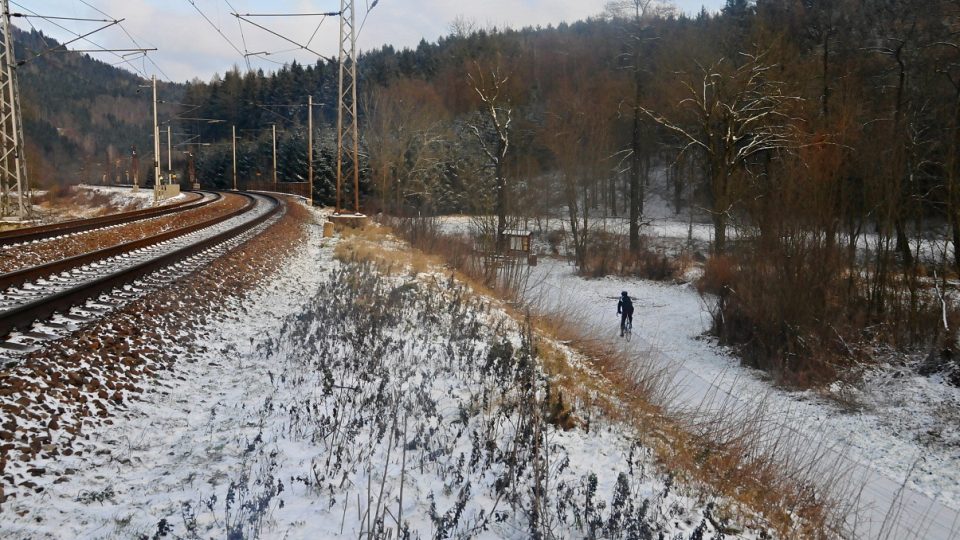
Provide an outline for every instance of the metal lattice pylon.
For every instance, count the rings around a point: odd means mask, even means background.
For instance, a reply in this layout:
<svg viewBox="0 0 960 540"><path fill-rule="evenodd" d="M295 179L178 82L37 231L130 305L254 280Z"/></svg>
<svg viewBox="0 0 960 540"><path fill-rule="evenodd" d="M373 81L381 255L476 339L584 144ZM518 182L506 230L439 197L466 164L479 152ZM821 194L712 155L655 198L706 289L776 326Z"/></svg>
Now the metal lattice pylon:
<svg viewBox="0 0 960 540"><path fill-rule="evenodd" d="M354 0L341 0L340 28L339 75L339 98L337 126L338 130L336 214L342 212L343 179L353 180L353 208L355 213L359 213L359 141L357 109L356 34Z"/></svg>
<svg viewBox="0 0 960 540"><path fill-rule="evenodd" d="M3 36L0 40L0 213L4 217L15 215L21 219L28 217L31 210L26 167L23 150L24 143L18 85L16 77L16 61L14 52L8 0L2 0L2 30Z"/></svg>

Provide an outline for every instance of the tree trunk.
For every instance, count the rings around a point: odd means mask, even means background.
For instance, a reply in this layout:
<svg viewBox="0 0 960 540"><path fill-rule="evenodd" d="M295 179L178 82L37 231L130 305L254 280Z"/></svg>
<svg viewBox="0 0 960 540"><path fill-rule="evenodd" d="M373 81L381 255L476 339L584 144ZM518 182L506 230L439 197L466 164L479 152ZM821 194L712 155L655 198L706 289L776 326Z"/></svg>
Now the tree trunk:
<svg viewBox="0 0 960 540"><path fill-rule="evenodd" d="M898 176L896 184L898 188L894 196L897 197L894 224L896 236L896 249L900 254L904 265L908 268L912 267L914 262L905 228L903 216L909 195L904 185L904 178L908 172L909 166L901 167L901 163L909 163L905 161L897 160L897 169L892 173ZM906 69L902 57L903 45L897 49L895 56L899 69L893 128L893 136L898 154L904 154L905 150L901 141L901 129L906 77Z"/></svg>
<svg viewBox="0 0 960 540"><path fill-rule="evenodd" d="M724 253L726 249L726 235L727 219L725 213L715 212L713 215L714 237L713 251L715 255L720 255Z"/></svg>
<svg viewBox="0 0 960 540"><path fill-rule="evenodd" d="M958 167L960 159L960 85L955 84L954 113L950 143L946 164L947 202L947 208L948 220L951 226L953 246L955 271L960 275L960 193L958 193Z"/></svg>
<svg viewBox="0 0 960 540"><path fill-rule="evenodd" d="M830 33L824 29L823 38L822 73L822 81L823 85L822 90L822 114L824 118L827 118L829 114L829 101L830 93L828 81L829 53L829 39Z"/></svg>
<svg viewBox="0 0 960 540"><path fill-rule="evenodd" d="M616 179L616 175L611 175L609 180L609 184L608 188L609 192L608 194L610 213L611 216L616 217L617 215L617 200Z"/></svg>
<svg viewBox="0 0 960 540"><path fill-rule="evenodd" d="M678 164L674 167L669 168L673 189L675 214L679 215L682 211L683 185L681 181L682 175L683 174L682 165Z"/></svg>
<svg viewBox="0 0 960 540"><path fill-rule="evenodd" d="M896 249L900 254L903 264L908 268L912 267L914 262L914 258L910 248L909 239L906 233L906 230L904 220L899 217L894 221L896 236Z"/></svg>
<svg viewBox="0 0 960 540"><path fill-rule="evenodd" d="M502 168L502 164L498 162L496 169L496 179L497 199L496 203L497 219L496 243L498 252L503 253L506 247L505 239L507 204L507 191L506 180L503 175Z"/></svg>
<svg viewBox="0 0 960 540"><path fill-rule="evenodd" d="M722 164L718 162L716 157L710 167L711 181L710 187L711 191L712 219L714 226L714 242L713 249L715 256L724 253L726 249L727 212L729 211L729 173Z"/></svg>
<svg viewBox="0 0 960 540"><path fill-rule="evenodd" d="M578 207L576 186L572 186L570 178L564 178L567 207L570 224L570 229L575 251L575 257L578 268L582 267L582 261L583 257L578 220Z"/></svg>
<svg viewBox="0 0 960 540"><path fill-rule="evenodd" d="M632 132L631 147L630 191L629 228L629 245L631 253L637 253L640 249L639 224L643 205L643 197L641 179L641 162L640 158L641 134L640 104L641 92L640 71L635 69L635 97Z"/></svg>
<svg viewBox="0 0 960 540"><path fill-rule="evenodd" d="M960 275L960 216L955 208L953 210L950 217L952 235L954 258L954 268L958 275Z"/></svg>

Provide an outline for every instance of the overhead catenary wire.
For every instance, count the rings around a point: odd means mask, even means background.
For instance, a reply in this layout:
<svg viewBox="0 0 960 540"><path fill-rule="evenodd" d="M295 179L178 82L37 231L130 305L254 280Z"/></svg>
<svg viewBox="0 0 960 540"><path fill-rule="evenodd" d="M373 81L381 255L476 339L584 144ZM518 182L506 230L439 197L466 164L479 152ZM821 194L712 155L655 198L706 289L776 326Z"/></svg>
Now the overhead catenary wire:
<svg viewBox="0 0 960 540"><path fill-rule="evenodd" d="M144 54L144 58L150 61L150 62L159 73L169 82L173 82L173 81L148 54ZM137 40L133 37L122 23L118 26L131 41L136 47L140 48L141 46ZM152 49L156 51L156 48Z"/></svg>
<svg viewBox="0 0 960 540"><path fill-rule="evenodd" d="M357 38L361 34L370 13L378 4L380 0L373 0L373 3L367 2L367 8L363 18L359 27L356 33Z"/></svg>
<svg viewBox="0 0 960 540"><path fill-rule="evenodd" d="M146 77L146 70L139 70L132 60L114 52L110 49L92 40L88 37L84 37L82 40L96 47L99 48L99 52L108 52L121 59L116 65L126 64L140 75ZM54 20L50 20L47 16L41 15L35 11L20 4L13 0L10 3L32 14L34 17L42 19L70 34L79 37L81 33L73 31ZM54 49L57 47L50 47L50 45L41 33L40 39L46 47ZM37 30L28 17L27 22L33 30ZM110 17L110 15L98 10L102 16ZM116 21L112 16L109 21ZM85 4L87 3L83 0L79 0ZM118 26L123 27L123 25L118 23ZM80 19L76 17L73 19Z"/></svg>
<svg viewBox="0 0 960 540"><path fill-rule="evenodd" d="M33 14L27 14L15 12L9 13L10 17L19 18L41 18L47 20L63 20L68 21L91 22L114 22L114 19L99 19L87 18L71 17L57 16Z"/></svg>
<svg viewBox="0 0 960 540"><path fill-rule="evenodd" d="M243 26L241 22L237 20L238 27L240 32L241 40L244 50L244 58L246 65L248 71L253 71L250 63L249 56L250 56L245 37L243 30ZM235 12L236 10L229 0L225 0L226 4L231 10Z"/></svg>
<svg viewBox="0 0 960 540"><path fill-rule="evenodd" d="M17 61L15 65L21 66L30 61L46 55L59 49L70 51L65 47L77 41L84 40L89 36L120 23L121 21L114 20L108 24L86 33L78 36L55 47L50 47L43 51L34 54L32 57ZM102 48L97 51L115 52L111 49L105 49Z"/></svg>
<svg viewBox="0 0 960 540"><path fill-rule="evenodd" d="M149 51L156 51L156 48L146 49L130 48L125 49L110 49L109 52L126 53L140 53L145 54ZM64 52L85 53L90 53L105 52L101 49L69 49Z"/></svg>
<svg viewBox="0 0 960 540"><path fill-rule="evenodd" d="M133 59L126 59L118 53L114 53L108 48L102 46L88 37L86 37L82 40L105 52L111 53L122 61L118 64L126 64L144 78L148 78L145 71L140 69L133 63ZM54 20L43 19L52 25L74 36L77 36L81 34L66 27ZM25 11L26 11L40 18L44 18L36 12L18 3L14 0L10 0L10 3ZM49 46L44 38L43 43ZM36 28L30 23L31 28Z"/></svg>
<svg viewBox="0 0 960 540"><path fill-rule="evenodd" d="M196 4L195 0L186 0L207 22L219 35L225 39L228 43L242 58L244 53L240 48L236 46L232 40L224 34L222 30L215 24L207 16Z"/></svg>
<svg viewBox="0 0 960 540"><path fill-rule="evenodd" d="M256 22L251 20L247 15L242 15L234 11L232 15L239 19L265 31L283 40L296 46L301 50L305 50L313 54L330 62L335 62L333 59L314 50L308 46L297 42L290 38ZM252 17L257 15L248 15Z"/></svg>
<svg viewBox="0 0 960 540"><path fill-rule="evenodd" d="M144 54L143 59L148 60L161 75L169 82L173 82L172 80L148 54ZM121 22L119 27L136 48L143 48L140 44L131 34ZM110 17L112 16L97 7L86 0L80 0L81 3L106 17ZM144 77L146 72L144 67Z"/></svg>

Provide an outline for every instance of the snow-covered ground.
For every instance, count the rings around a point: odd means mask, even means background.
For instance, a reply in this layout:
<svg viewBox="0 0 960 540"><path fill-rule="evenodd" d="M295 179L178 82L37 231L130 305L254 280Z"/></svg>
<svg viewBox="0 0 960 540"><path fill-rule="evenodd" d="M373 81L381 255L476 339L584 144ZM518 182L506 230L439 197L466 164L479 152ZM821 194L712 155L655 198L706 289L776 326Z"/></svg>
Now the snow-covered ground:
<svg viewBox="0 0 960 540"><path fill-rule="evenodd" d="M124 187L88 185L82 184L76 187L78 191L105 196L109 199L109 205L115 207L122 208L126 207L145 208L152 206L154 201L154 196L153 189L148 187L144 187L135 191L131 188ZM160 202L161 206L181 201L186 196L185 192Z"/></svg>
<svg viewBox="0 0 960 540"><path fill-rule="evenodd" d="M773 427L770 434L771 444L787 445L802 458L817 462L821 475L842 476L857 498L854 502L859 509L854 526L859 537L874 538L883 533L889 538L960 538L960 389L946 384L941 378L918 376L915 359L902 359L886 369L867 372L860 387L835 385L833 400L811 392L790 392L775 387L764 373L742 367L734 355L703 335L710 325L708 308L692 286L617 278L589 280L575 275L573 266L563 260L542 258L530 277L525 299L542 309L577 319L583 331L617 343L616 298L626 289L635 299L634 341L624 345L635 352L649 353L657 366L668 369L669 393L676 409L737 417L761 417ZM714 231L702 214L691 223L688 216L675 214L666 199L659 179L645 206L645 218L650 222L641 229L651 247L671 252L684 245L705 253ZM549 254L544 238L548 232L567 228L561 218L512 225L545 233L535 240L535 250ZM441 230L448 234L474 234L478 219L467 216L448 216L440 219ZM623 218L593 219L592 229L626 235L628 226ZM938 261L949 245L945 239L930 238L919 246L923 255ZM868 233L860 238L861 249L872 249L877 237Z"/></svg>
<svg viewBox="0 0 960 540"><path fill-rule="evenodd" d="M870 374L861 390L851 390L863 407L847 410L810 392L789 392L774 388L763 373L741 367L733 355L702 336L711 323L703 301L692 286L613 278L587 280L575 275L573 267L563 261L547 258L532 270L526 299L546 310L574 316L584 329L606 340L619 340L615 300L624 289L635 299L634 339L626 346L649 352L660 365L669 369L675 407L703 412L730 410L752 412L761 410L771 425L794 436L789 437L794 450L816 456L832 470L845 470L853 486L865 485L860 495L858 533L865 538L875 538L882 528L893 528L892 538L957 538L960 533L957 511L960 507L960 391L935 378L923 377L906 368Z"/></svg>
<svg viewBox="0 0 960 540"><path fill-rule="evenodd" d="M531 356L518 324L489 302L439 274L385 276L368 266L334 261L334 240L321 240L319 227L311 227L309 243L269 283L219 316L195 325L201 346L184 342L177 365L106 424L84 431L89 437L75 442L79 452L43 463L42 494L9 500L0 516L0 537L66 538L213 537L318 538L378 536L423 537L529 538L547 528L561 537L713 538L725 504L688 486L676 485L624 426L595 420L590 428L565 431L545 421L537 404L546 399L546 379ZM758 537L751 529L730 536Z"/></svg>
<svg viewBox="0 0 960 540"><path fill-rule="evenodd" d="M141 188L136 191L128 187L87 185L82 184L73 187L67 195L61 194L49 199L50 192L33 192L34 220L44 223L49 223L103 216L103 215L152 207L154 203L153 188ZM158 203L161 205L174 204L183 201L188 195L182 193Z"/></svg>

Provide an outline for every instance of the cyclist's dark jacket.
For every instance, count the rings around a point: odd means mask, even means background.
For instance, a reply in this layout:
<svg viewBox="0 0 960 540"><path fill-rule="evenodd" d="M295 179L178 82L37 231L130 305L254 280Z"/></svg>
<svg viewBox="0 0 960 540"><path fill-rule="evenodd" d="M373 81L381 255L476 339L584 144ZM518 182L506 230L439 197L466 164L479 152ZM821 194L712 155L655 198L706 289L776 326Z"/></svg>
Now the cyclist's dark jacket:
<svg viewBox="0 0 960 540"><path fill-rule="evenodd" d="M627 296L621 296L618 305L618 314L622 313L632 315L634 311L631 299Z"/></svg>

